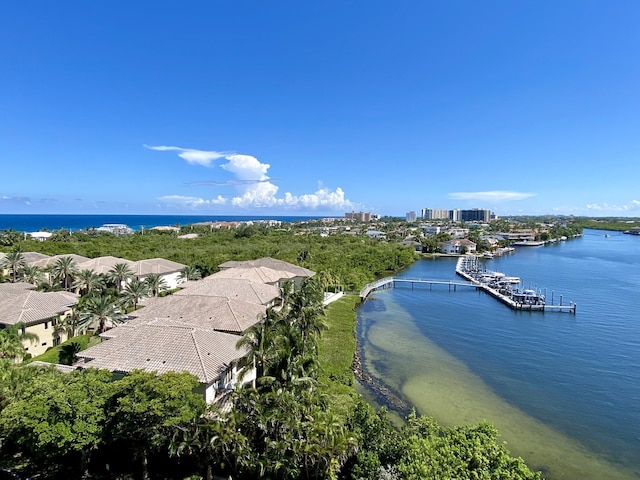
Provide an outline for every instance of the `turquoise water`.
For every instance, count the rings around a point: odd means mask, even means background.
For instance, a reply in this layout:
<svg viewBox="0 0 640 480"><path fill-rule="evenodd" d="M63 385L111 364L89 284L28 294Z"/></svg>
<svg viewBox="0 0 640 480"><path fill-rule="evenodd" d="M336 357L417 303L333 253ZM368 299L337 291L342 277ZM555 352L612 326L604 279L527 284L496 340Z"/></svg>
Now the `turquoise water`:
<svg viewBox="0 0 640 480"><path fill-rule="evenodd" d="M52 230L65 229L74 231L97 227L109 223L118 223L125 224L135 230L157 226L187 225L199 222L211 222L224 221L228 222L241 221L278 220L284 222L293 222L317 219L322 217L300 216L240 216L218 215L139 215L115 214L111 215L33 214L0 214L0 230L12 229L17 231L28 232L43 230Z"/></svg>
<svg viewBox="0 0 640 480"><path fill-rule="evenodd" d="M545 290L549 301L577 302L577 314L514 312L482 292L462 288L454 292L445 287L404 287L375 292L359 311L358 334L366 367L419 409L446 424L490 420L498 426L511 452L521 456L533 467L544 471L547 478L640 478L640 320L636 303L640 296L640 238L613 232L606 238L603 232L587 230L582 238L543 247L522 247L512 254L486 261L487 268L523 278L524 286ZM455 259L422 260L400 275L412 278L455 279Z"/></svg>

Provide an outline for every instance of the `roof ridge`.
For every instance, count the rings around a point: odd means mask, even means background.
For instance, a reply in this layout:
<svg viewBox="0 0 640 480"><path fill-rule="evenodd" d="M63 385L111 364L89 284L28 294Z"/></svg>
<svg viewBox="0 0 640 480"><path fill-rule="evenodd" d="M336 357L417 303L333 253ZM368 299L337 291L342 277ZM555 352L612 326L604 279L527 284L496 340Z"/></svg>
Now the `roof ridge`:
<svg viewBox="0 0 640 480"><path fill-rule="evenodd" d="M210 379L199 347L198 342L194 334L196 330L192 329L191 334L191 338L193 342L203 374L203 377L207 383L208 382L212 379Z"/></svg>

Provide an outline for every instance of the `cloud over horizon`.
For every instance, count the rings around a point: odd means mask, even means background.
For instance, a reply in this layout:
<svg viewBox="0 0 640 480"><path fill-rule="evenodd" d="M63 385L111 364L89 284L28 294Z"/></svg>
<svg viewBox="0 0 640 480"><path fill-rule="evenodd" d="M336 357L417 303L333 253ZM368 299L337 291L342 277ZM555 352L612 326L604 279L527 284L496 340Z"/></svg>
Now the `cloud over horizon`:
<svg viewBox="0 0 640 480"><path fill-rule="evenodd" d="M448 198L456 200L468 200L491 201L515 201L522 200L536 196L536 193L520 192L495 190L493 191L467 192L455 192L449 193Z"/></svg>
<svg viewBox="0 0 640 480"><path fill-rule="evenodd" d="M154 151L177 151L179 157L191 164L197 164L208 167L215 160L224 159L227 163L221 163L219 167L232 175L233 179L220 181L214 180L189 182L189 186L233 186L236 190L236 195L229 198L219 195L212 199L208 199L194 196L174 195L160 196L159 200L191 209L208 206L219 205L227 205L244 209L253 208L271 208L278 207L292 209L314 209L323 208L333 210L357 208L356 204L347 199L343 190L339 187L332 191L320 185L315 192L298 195L287 192L283 196L277 197L279 187L273 183L268 174L270 164L260 162L257 158L251 155L210 151L170 146L143 146Z"/></svg>

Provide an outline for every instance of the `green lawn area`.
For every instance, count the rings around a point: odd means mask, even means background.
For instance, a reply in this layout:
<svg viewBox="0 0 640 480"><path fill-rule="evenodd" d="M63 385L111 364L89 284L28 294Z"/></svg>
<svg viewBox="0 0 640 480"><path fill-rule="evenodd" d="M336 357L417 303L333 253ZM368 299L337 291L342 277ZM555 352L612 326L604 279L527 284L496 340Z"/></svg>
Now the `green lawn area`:
<svg viewBox="0 0 640 480"><path fill-rule="evenodd" d="M356 393L353 386L354 382L354 374L351 368L352 362L356 347L355 329L356 325L356 313L355 308L359 301L359 295L346 295L339 300L328 305L325 312L328 329L324 331L319 343L320 382L324 389L333 399L333 403L346 414L349 407L356 397Z"/></svg>
<svg viewBox="0 0 640 480"><path fill-rule="evenodd" d="M84 350L99 343L100 343L100 337L93 335L79 335L66 341L55 347L51 348L41 355L25 361L24 363L29 363L33 361L40 361L48 363L56 364L60 363L59 355L61 347L70 343L75 342L79 344L81 350Z"/></svg>

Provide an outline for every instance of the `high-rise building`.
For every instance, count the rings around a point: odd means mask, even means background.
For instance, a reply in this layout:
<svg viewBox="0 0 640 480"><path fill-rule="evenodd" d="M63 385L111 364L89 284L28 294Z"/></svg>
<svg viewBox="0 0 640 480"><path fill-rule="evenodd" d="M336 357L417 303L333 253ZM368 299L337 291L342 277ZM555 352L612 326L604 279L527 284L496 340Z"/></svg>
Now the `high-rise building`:
<svg viewBox="0 0 640 480"><path fill-rule="evenodd" d="M439 209L424 208L422 211L422 219L426 220L449 219L448 210L443 209Z"/></svg>
<svg viewBox="0 0 640 480"><path fill-rule="evenodd" d="M485 222L489 222L491 219L491 214L490 210L487 210L475 208L470 210L460 210L460 221L469 222L474 221Z"/></svg>
<svg viewBox="0 0 640 480"><path fill-rule="evenodd" d="M349 212L345 213L345 219L354 220L354 221L363 222L369 222L373 219L372 218L374 215L368 212Z"/></svg>
<svg viewBox="0 0 640 480"><path fill-rule="evenodd" d="M417 220L417 216L416 211L411 211L406 213L406 221L409 222L414 222Z"/></svg>

